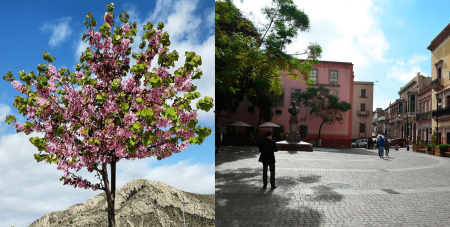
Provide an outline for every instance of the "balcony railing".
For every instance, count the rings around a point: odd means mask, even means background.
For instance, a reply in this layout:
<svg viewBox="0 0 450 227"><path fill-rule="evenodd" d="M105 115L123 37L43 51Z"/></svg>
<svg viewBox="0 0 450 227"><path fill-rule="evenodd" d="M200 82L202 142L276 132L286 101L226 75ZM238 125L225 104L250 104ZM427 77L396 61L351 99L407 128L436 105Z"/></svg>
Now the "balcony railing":
<svg viewBox="0 0 450 227"><path fill-rule="evenodd" d="M431 116L431 111L428 112L419 114L418 114L416 118L418 122L420 120L425 120L430 118Z"/></svg>
<svg viewBox="0 0 450 227"><path fill-rule="evenodd" d="M360 135L360 138L365 138L365 133L361 133L361 131L359 135Z"/></svg>
<svg viewBox="0 0 450 227"><path fill-rule="evenodd" d="M446 116L450 116L450 107L444 107L446 108L441 108L437 110L433 110L432 113L433 118L437 117L438 115L439 117Z"/></svg>
<svg viewBox="0 0 450 227"><path fill-rule="evenodd" d="M433 80L432 79L431 85L432 89L436 91L438 91L442 89L443 88L443 84L442 77L441 78L437 78Z"/></svg>
<svg viewBox="0 0 450 227"><path fill-rule="evenodd" d="M363 110L365 111L357 110L357 115L360 116L368 116L369 115L369 111Z"/></svg>

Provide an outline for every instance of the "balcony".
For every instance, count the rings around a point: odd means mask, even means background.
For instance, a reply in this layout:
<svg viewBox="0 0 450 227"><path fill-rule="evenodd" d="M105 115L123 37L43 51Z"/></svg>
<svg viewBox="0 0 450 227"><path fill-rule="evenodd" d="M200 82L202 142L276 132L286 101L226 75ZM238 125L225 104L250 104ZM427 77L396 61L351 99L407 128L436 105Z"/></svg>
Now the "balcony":
<svg viewBox="0 0 450 227"><path fill-rule="evenodd" d="M369 111L367 111L363 110L365 111L357 110L357 115L360 116L366 117L369 116Z"/></svg>
<svg viewBox="0 0 450 227"><path fill-rule="evenodd" d="M418 113L417 118L416 116L417 121L426 120L430 118L431 116L431 111L428 112L419 114Z"/></svg>
<svg viewBox="0 0 450 227"><path fill-rule="evenodd" d="M361 133L361 131L359 134L360 138L365 138L365 133Z"/></svg>
<svg viewBox="0 0 450 227"><path fill-rule="evenodd" d="M432 113L432 117L435 118L438 116L439 117L439 121L449 121L450 119L450 107L444 107L446 108L441 108L437 110L433 110Z"/></svg>
<svg viewBox="0 0 450 227"><path fill-rule="evenodd" d="M438 91L442 90L443 86L443 81L442 76L441 78L437 78L433 80L432 79L431 85L432 89L436 91Z"/></svg>

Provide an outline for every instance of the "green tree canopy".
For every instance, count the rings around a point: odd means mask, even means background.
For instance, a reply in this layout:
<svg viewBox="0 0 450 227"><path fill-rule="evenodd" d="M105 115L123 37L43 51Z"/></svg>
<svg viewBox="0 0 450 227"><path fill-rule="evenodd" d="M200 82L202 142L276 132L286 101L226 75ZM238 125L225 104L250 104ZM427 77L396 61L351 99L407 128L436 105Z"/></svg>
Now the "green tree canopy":
<svg viewBox="0 0 450 227"><path fill-rule="evenodd" d="M299 93L299 101L301 105L307 108L311 108L309 113L306 114L304 118L300 118L301 121L311 120L314 118L320 118L322 122L321 122L319 130L318 139L322 138L321 137L321 129L324 124L331 124L337 122L341 123L343 119L342 113L347 111L351 109L351 104L344 101L339 101L339 98L337 96L330 94L330 90L322 86L317 87L310 87L306 89L306 91Z"/></svg>
<svg viewBox="0 0 450 227"><path fill-rule="evenodd" d="M288 73L291 79L309 82L309 73L312 69L312 65L317 63L322 50L319 45L312 43L308 46L303 54L307 54L306 61L300 61L286 53L286 45L290 44L297 37L299 32L305 32L309 30L309 17L302 11L297 9L292 0L273 0L272 5L261 9L269 22L264 27L260 33L251 21L245 18L242 14L230 0L216 1L215 13L215 28L216 36L215 59L217 104L216 109L216 122L221 111L228 110L231 106L235 106L242 101L244 94L255 96L273 91L278 96L282 91L282 83L280 79L282 72Z"/></svg>

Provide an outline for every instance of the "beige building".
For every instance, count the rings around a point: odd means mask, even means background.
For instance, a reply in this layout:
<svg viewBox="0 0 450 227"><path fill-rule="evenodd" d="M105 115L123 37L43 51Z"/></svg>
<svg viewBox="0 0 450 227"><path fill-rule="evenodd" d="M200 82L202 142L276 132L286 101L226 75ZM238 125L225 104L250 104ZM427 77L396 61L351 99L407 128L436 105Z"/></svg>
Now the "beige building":
<svg viewBox="0 0 450 227"><path fill-rule="evenodd" d="M435 131L438 123L438 134L440 143L450 144L450 23L430 42L432 43L426 48L431 51L432 55L431 70L432 68L432 79L431 86L433 90L432 93L432 103L433 131ZM437 109L436 94L439 94L440 100L440 107L438 111Z"/></svg>
<svg viewBox="0 0 450 227"><path fill-rule="evenodd" d="M354 81L353 86L353 102L352 111L353 115L352 124L352 139L368 138L372 136L371 134L372 128L373 106L373 95L374 83L370 82Z"/></svg>

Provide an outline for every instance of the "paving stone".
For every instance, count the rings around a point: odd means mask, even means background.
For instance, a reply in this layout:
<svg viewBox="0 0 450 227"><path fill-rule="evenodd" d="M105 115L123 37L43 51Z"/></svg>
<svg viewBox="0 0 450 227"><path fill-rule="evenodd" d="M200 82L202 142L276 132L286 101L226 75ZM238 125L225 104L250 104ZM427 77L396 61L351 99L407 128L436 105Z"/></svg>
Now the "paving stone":
<svg viewBox="0 0 450 227"><path fill-rule="evenodd" d="M257 161L259 153L256 147L225 147L222 153L216 156L216 226L348 226L450 226L448 215L450 208L450 158L446 158L411 152L401 148L397 151L391 151L389 159L379 160L376 150L354 149L332 149L320 148L320 151L290 153L286 151L276 152L276 183L279 188L262 190L262 165Z"/></svg>

